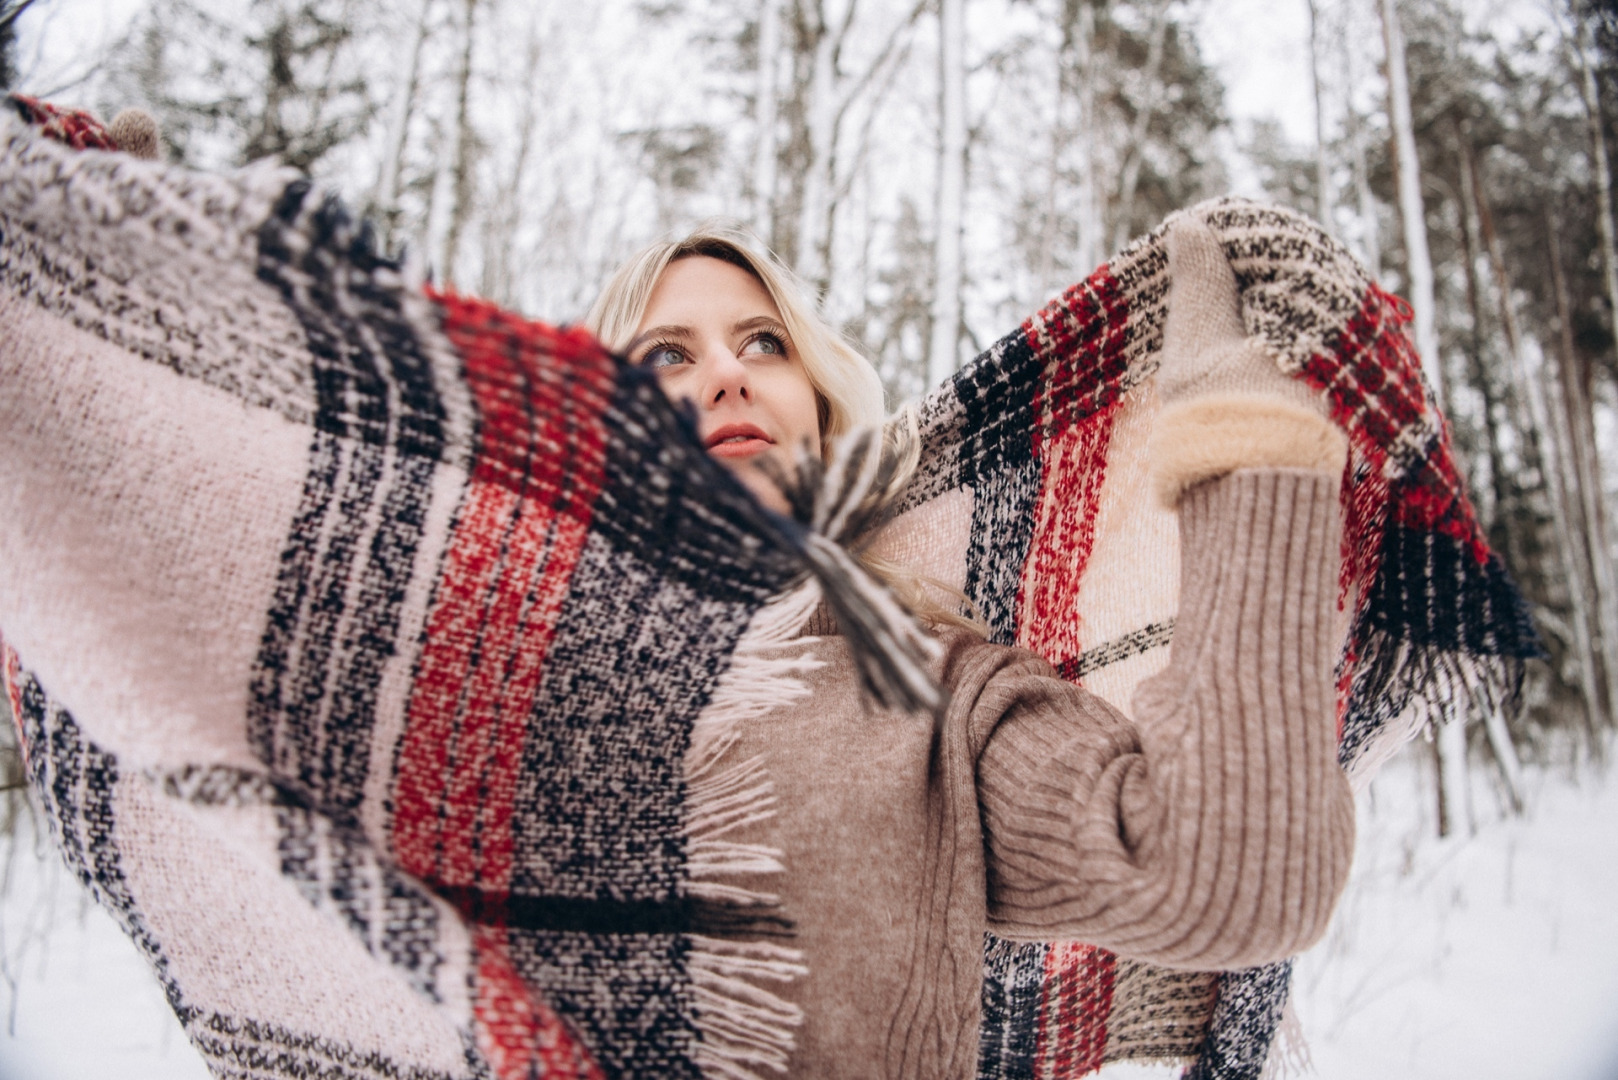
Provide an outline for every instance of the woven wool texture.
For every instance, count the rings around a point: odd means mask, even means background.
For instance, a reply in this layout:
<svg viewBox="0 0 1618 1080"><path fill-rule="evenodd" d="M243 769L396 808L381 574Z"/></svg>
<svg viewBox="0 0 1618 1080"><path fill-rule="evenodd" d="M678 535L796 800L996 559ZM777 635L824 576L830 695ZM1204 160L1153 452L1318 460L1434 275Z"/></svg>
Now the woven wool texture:
<svg viewBox="0 0 1618 1080"><path fill-rule="evenodd" d="M767 775L716 766L737 726L805 692L800 673L765 659L810 616L804 553L705 455L650 379L581 335L529 322L476 301L422 292L323 192L282 169L212 177L43 141L12 119L0 125L0 627L6 635L6 682L33 781L66 861L148 956L189 1036L218 1076L765 1076L789 1059L797 1016L771 989L804 970L772 900L779 853L726 840L734 820L774 813ZM1177 534L1144 482L1169 265L1161 229L1139 241L988 351L923 403L924 462L888 550L964 587L1000 642L1026 645L1116 704L1165 662L1177 610ZM1237 274L1246 326L1347 432L1339 758L1359 780L1426 719L1475 695L1505 699L1535 643L1514 590L1481 539L1403 327L1407 314L1314 225L1286 212L1230 200L1197 207ZM1077 943L1016 943L985 940L981 1077L1080 1076L1111 1059L1194 1059L1196 1077L1257 1077L1286 999L1287 965L1220 975L1162 971Z"/></svg>

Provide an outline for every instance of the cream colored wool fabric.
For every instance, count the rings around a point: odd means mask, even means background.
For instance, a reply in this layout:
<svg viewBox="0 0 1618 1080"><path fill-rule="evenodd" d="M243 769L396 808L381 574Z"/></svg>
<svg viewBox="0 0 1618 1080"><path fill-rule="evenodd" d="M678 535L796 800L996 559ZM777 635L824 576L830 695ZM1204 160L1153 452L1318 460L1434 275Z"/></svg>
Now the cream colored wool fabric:
<svg viewBox="0 0 1618 1080"><path fill-rule="evenodd" d="M1275 395L1222 393L1179 402L1162 410L1153 433L1153 486L1158 502L1173 509L1187 489L1240 468L1262 466L1305 467L1340 476L1347 460L1347 443L1339 431L1315 412Z"/></svg>

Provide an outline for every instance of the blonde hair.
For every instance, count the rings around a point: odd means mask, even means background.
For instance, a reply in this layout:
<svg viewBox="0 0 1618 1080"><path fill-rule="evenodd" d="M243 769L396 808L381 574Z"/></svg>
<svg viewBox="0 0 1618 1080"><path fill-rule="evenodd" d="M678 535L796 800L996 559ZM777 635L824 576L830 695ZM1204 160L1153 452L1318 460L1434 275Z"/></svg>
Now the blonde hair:
<svg viewBox="0 0 1618 1080"><path fill-rule="evenodd" d="M613 276L587 314L584 324L607 348L623 352L633 339L664 269L678 259L701 256L718 259L744 270L760 282L778 310L788 337L817 396L822 455L829 457L838 439L860 429L881 426L885 450L898 462L886 490L872 494L883 504L892 505L910 481L919 460L920 443L914 409L902 409L890 419L885 415L883 386L875 368L817 309L794 274L743 231L726 225L706 224L682 239L655 242L628 259ZM960 612L973 609L969 599L958 590L866 551L857 556L865 567L891 589L918 617L935 626L954 625L986 634L987 627L978 619Z"/></svg>
<svg viewBox="0 0 1618 1080"><path fill-rule="evenodd" d="M781 316L782 322L819 401L822 446L858 428L884 423L883 385L874 367L805 299L803 288L792 272L760 248L748 234L731 227L709 224L679 240L658 242L646 247L620 267L587 314L585 324L609 349L621 351L628 347L643 317L654 287L668 265L679 259L697 256L712 257L744 269L762 284Z"/></svg>

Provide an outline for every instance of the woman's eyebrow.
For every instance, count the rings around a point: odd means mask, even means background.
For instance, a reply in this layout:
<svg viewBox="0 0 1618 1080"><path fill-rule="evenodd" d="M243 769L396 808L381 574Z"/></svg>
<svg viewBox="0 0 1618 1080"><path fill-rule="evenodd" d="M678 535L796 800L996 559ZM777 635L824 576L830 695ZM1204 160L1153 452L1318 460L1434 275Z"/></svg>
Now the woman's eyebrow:
<svg viewBox="0 0 1618 1080"><path fill-rule="evenodd" d="M649 328L631 340L624 350L625 354L631 354L640 346L648 341L659 337L672 338L688 338L692 336L693 332L690 327L679 325L662 325Z"/></svg>
<svg viewBox="0 0 1618 1080"><path fill-rule="evenodd" d="M757 328L764 327L775 329L784 329L780 319L770 316L760 315L747 318L734 323L731 328L732 335L740 334Z"/></svg>

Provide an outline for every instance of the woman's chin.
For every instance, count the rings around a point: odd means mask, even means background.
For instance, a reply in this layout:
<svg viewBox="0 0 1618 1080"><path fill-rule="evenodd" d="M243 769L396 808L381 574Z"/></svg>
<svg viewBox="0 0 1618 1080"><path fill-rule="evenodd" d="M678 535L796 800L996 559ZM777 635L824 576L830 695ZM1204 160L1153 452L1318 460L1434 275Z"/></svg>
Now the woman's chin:
<svg viewBox="0 0 1618 1080"><path fill-rule="evenodd" d="M746 458L724 462L761 505L777 513L789 516L791 511L787 498L778 485L758 463L759 458Z"/></svg>

